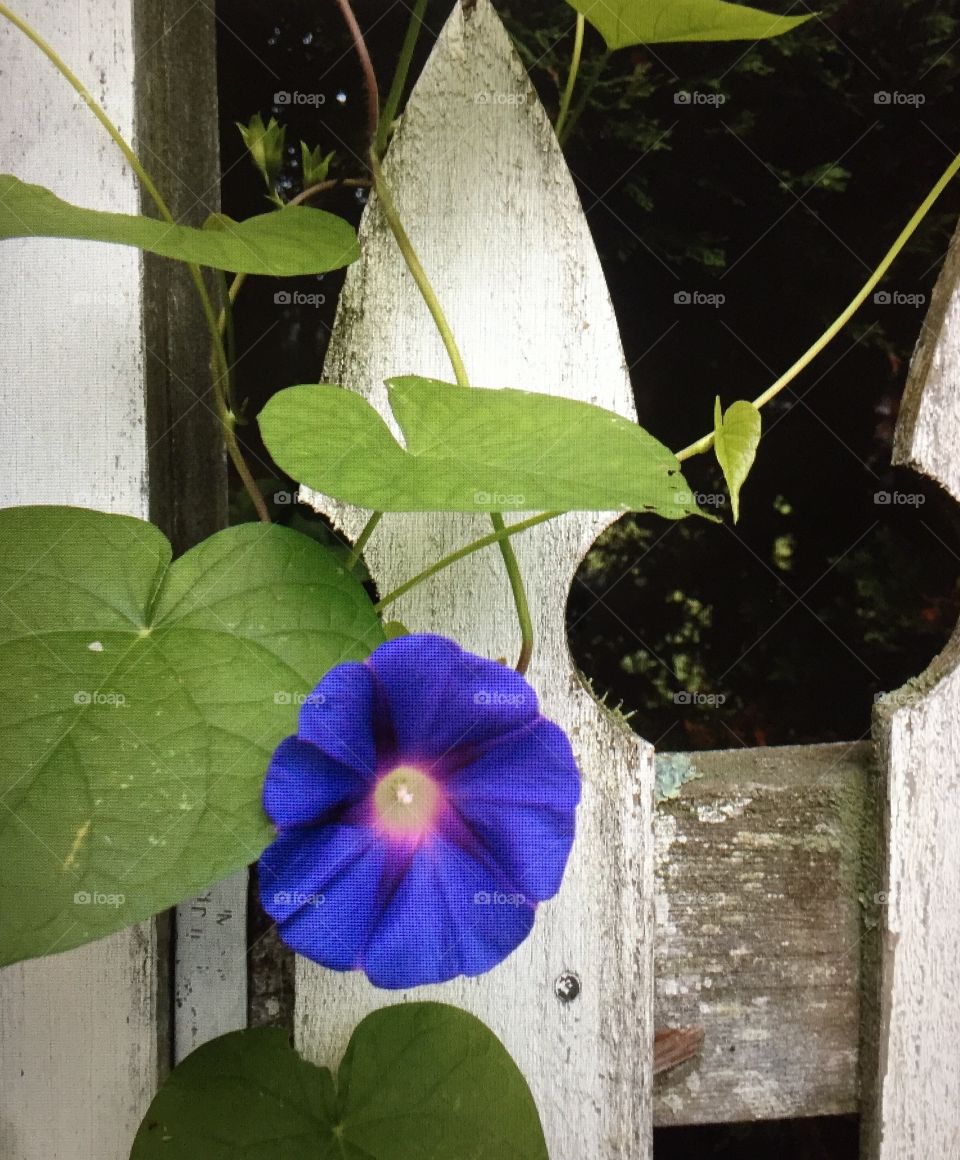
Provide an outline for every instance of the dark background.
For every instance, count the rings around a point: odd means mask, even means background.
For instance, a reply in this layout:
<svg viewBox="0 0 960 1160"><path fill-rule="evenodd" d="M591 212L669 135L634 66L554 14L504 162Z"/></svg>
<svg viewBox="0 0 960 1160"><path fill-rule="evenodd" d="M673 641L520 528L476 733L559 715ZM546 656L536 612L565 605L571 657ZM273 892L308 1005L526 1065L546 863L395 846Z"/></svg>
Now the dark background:
<svg viewBox="0 0 960 1160"><path fill-rule="evenodd" d="M711 428L714 395L729 403L756 395L792 363L845 307L960 146L956 109L960 4L921 0L852 0L824 5L818 18L782 39L759 45L671 45L623 51L612 58L566 150L610 284L642 424L677 450ZM919 672L942 646L960 614L957 515L936 489L889 467L894 423L925 305L870 302L825 353L764 412L765 433L736 528L725 511L724 526L627 516L594 547L572 588L568 608L571 648L598 692L623 705L638 732L668 750L857 739L868 733L873 698ZM268 208L233 122L274 112L288 127L287 191L299 191L299 139L337 151L332 176L363 177L365 99L353 53L334 4L232 2L219 5L224 210L239 218ZM324 308L276 306L270 281L252 278L238 301L238 393L250 418L282 386L318 380L342 274L299 280L298 290L327 295ZM727 1156L854 1157L857 1123L845 1120L657 1133L658 1156ZM573 13L561 0L498 3L548 110L555 114L572 43ZM891 295L929 297L960 206L955 188L945 195L880 289ZM406 5L355 1L385 91L408 18ZM242 430L252 462L270 494L284 488L250 424ZM719 472L706 455L688 463L688 479L703 493L723 492ZM358 222L365 195L337 190L318 204ZM431 3L415 73L452 5ZM275 104L278 90L323 94L320 106ZM276 514L324 536L320 523L286 504ZM718 307L678 304L677 292L724 295ZM675 701L677 694L712 694L724 703L700 708ZM923 497L910 505L877 504L876 492ZM588 28L585 73L601 47ZM713 103L676 103L680 92L707 94ZM250 518L244 499L237 494L234 518ZM770 11L805 8L769 0Z"/></svg>

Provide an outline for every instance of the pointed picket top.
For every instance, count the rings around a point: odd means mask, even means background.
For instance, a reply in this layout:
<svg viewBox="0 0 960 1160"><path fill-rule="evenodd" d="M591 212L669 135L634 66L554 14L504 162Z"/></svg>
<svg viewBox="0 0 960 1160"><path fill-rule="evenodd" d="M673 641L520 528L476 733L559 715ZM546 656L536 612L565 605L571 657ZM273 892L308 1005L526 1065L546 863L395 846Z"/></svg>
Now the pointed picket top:
<svg viewBox="0 0 960 1160"><path fill-rule="evenodd" d="M957 389L960 359L960 241L955 236L938 280L911 365L896 431L893 459L896 464L907 466L938 482L960 502L960 393Z"/></svg>
<svg viewBox="0 0 960 1160"><path fill-rule="evenodd" d="M567 592L584 554L615 514L572 513L515 540L536 626L536 651L529 675L547 713L570 733L585 780L575 848L560 896L539 909L534 933L504 964L480 979L415 990L410 998L438 998L473 1011L500 1036L526 1075L542 1113L551 1160L644 1160L651 1147L652 947L652 749L595 702L576 673L568 652L564 614ZM386 175L402 217L454 330L474 386L535 389L588 401L635 419L632 392L608 290L575 188L549 122L490 0L480 0L466 11L456 5L422 74L385 163ZM453 380L444 348L373 197L361 227L362 257L348 274L323 378L359 391L388 417L384 379L410 373ZM486 657L516 657L519 645L515 614L496 547L470 557L391 606L390 613L413 631L438 630ZM401 997L373 989L362 975L338 975L299 961L296 1033L302 1050L315 1061L336 1064L355 1023L367 1012ZM383 594L445 553L488 532L489 517L480 515L386 515L367 548L370 571ZM307 497L355 538L367 514L315 494Z"/></svg>
<svg viewBox="0 0 960 1160"><path fill-rule="evenodd" d="M874 729L886 785L879 881L872 900L880 906L880 973L878 993L866 996L865 1011L875 1013L868 1023L863 1059L865 1160L909 1160L956 1155L960 1141L960 1003L960 924L957 913L960 887L960 636L956 633L944 651L916 680L879 702ZM960 500L960 236L957 232L941 274L912 364L896 436L894 461L909 466L941 484L953 498Z"/></svg>

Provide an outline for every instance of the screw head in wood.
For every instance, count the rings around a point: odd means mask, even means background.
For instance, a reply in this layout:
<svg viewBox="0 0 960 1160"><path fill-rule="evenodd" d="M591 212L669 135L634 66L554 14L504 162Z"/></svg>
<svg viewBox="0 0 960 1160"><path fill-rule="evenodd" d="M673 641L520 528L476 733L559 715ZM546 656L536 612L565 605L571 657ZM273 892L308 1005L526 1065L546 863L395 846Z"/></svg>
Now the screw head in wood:
<svg viewBox="0 0 960 1160"><path fill-rule="evenodd" d="M580 994L582 987L579 976L571 971L565 971L558 976L555 982L554 988L557 998L564 1003L573 1002Z"/></svg>

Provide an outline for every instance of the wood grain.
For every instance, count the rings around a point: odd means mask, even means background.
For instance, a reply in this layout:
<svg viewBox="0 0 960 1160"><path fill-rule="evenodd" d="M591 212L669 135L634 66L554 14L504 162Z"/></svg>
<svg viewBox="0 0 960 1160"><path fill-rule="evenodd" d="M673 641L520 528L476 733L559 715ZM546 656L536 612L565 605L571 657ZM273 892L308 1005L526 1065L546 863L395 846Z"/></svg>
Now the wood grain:
<svg viewBox="0 0 960 1160"><path fill-rule="evenodd" d="M880 932L878 986L870 995L872 1018L865 1027L865 1160L906 1160L960 1156L960 940L960 711L960 636L956 635L921 676L877 705L874 730L886 778L881 856L885 905ZM954 500L960 501L960 237L956 235L941 274L911 368L895 442L894 459L939 482Z"/></svg>
<svg viewBox="0 0 960 1160"><path fill-rule="evenodd" d="M704 1027L704 1046L697 1058L658 1078L655 1088L655 1121L657 1126L825 1115L856 1111L858 1104L859 981L864 925L878 920L877 883L867 855L877 780L870 743L659 755L683 784L676 799L661 803L656 816L656 1028L693 1025Z"/></svg>
<svg viewBox="0 0 960 1160"><path fill-rule="evenodd" d="M144 332L151 517L169 537L178 555L227 525L227 476L223 439L211 396L208 335L188 269L182 264L145 254ZM177 221L197 227L220 208L215 15L211 7L188 0L153 0L138 6L135 27L137 59L137 142ZM245 870L177 907L173 927L173 1062L213 1037L247 1025L246 902L248 875ZM149 197L143 194L143 212L156 214Z"/></svg>
<svg viewBox="0 0 960 1160"><path fill-rule="evenodd" d="M0 387L4 432L0 498L4 504L43 503L77 504L145 517L148 512L140 261L135 250L78 242L19 240L0 244L0 275L6 288L0 304ZM151 923L65 954L12 966L0 972L0 1155L6 1160L126 1160L134 1133L155 1087L160 1046L156 1016L156 939ZM136 213L140 205L134 180L118 151L75 94L19 32L0 21L0 168L51 188L61 197L99 209ZM93 21L88 6L64 5L55 0L21 0L16 9L65 55L126 136L132 131L136 77L131 0L102 0Z"/></svg>
<svg viewBox="0 0 960 1160"><path fill-rule="evenodd" d="M542 1115L552 1160L645 1160L651 1149L652 979L652 750L597 704L575 673L568 650L563 614L566 593L583 554L614 516L576 513L527 534L515 544L528 583L538 642L530 675L546 713L569 731L585 780L575 849L560 895L540 908L534 933L505 963L484 977L402 995L374 991L362 976L337 974L298 962L297 1037L300 1048L318 1063L337 1064L354 1024L372 1009L404 998L437 998L473 1011L500 1036L529 1080ZM608 292L575 189L546 116L489 0L465 13L456 6L421 77L387 159L386 171L403 219L452 323L475 387L519 387L588 400L633 418L632 394ZM362 224L362 257L348 275L324 377L362 393L387 416L383 379L401 372L452 378L440 340L373 199ZM411 631L436 630L491 658L518 654L516 619L496 548L468 558L390 609ZM481 516L386 516L366 553L372 574L383 593L444 553L487 532L490 520ZM311 500L354 537L366 515L314 495ZM579 996L564 1003L558 981L571 971L580 978Z"/></svg>

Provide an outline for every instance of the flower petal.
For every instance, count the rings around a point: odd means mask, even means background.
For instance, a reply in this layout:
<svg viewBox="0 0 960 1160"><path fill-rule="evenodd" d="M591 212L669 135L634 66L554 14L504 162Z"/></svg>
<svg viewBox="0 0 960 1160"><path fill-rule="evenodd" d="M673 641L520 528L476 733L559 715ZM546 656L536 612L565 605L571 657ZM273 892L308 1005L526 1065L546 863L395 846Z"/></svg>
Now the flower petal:
<svg viewBox="0 0 960 1160"><path fill-rule="evenodd" d="M524 725L538 715L537 696L524 679L511 668L467 652L447 638L426 634L413 634L384 643L368 658L393 722L398 754L404 759L438 759L460 747L481 746Z"/></svg>
<svg viewBox="0 0 960 1160"><path fill-rule="evenodd" d="M374 680L366 664L346 662L331 669L307 698L300 712L298 735L301 739L312 743L333 759L366 776L373 776L376 771L376 755L374 717Z"/></svg>
<svg viewBox="0 0 960 1160"><path fill-rule="evenodd" d="M581 790L580 777L567 736L557 725L541 717L532 726L502 743L451 776L445 787L447 799L463 823L493 859L512 888L539 902L553 896L558 890L575 836L575 813Z"/></svg>
<svg viewBox="0 0 960 1160"><path fill-rule="evenodd" d="M323 827L308 843L298 842L303 861L295 859L280 880L301 882L299 899L308 898L298 908L289 907L282 893L274 890L261 877L261 897L268 912L280 922L279 931L284 942L294 950L315 962L332 969L349 970L357 968L377 915L387 854L384 844L374 841L363 830L351 827ZM285 835L268 850L264 858L282 842L293 835ZM313 871L304 875L305 864L314 860ZM296 866L304 876L297 878ZM281 896L280 905L275 901L279 892Z"/></svg>
<svg viewBox="0 0 960 1160"><path fill-rule="evenodd" d="M331 881L346 871L373 846L378 844L376 838L365 828L337 825L286 830L262 853L259 863L259 886L261 902L268 914L278 922L285 921L310 899L323 893Z"/></svg>
<svg viewBox="0 0 960 1160"><path fill-rule="evenodd" d="M449 907L460 927L461 937L458 945L461 971L464 975L471 976L482 974L501 962L524 941L532 929L536 907L535 902L508 887L488 868L460 848L452 847L448 856L437 860L438 873Z"/></svg>
<svg viewBox="0 0 960 1160"><path fill-rule="evenodd" d="M264 809L272 821L281 827L317 822L333 807L350 802L361 796L370 783L354 771L333 760L313 745L290 736L282 742L275 751L266 775L263 796Z"/></svg>
<svg viewBox="0 0 960 1160"><path fill-rule="evenodd" d="M461 812L466 824L492 858L511 888L532 901L542 901L554 896L559 888L572 846L575 832L575 815L573 811L560 811L541 806L526 807L481 801L471 801Z"/></svg>
<svg viewBox="0 0 960 1160"><path fill-rule="evenodd" d="M502 883L462 849L439 838L420 847L381 918L373 929L362 963L371 982L380 987L394 989L444 982L461 974L478 975L498 964L527 936L533 924L534 908L516 897L510 901Z"/></svg>
<svg viewBox="0 0 960 1160"><path fill-rule="evenodd" d="M569 740L563 730L553 722L541 717L520 732L488 750L474 761L453 773L445 782L445 793L459 810L462 802L481 800L520 805L543 805L558 810L574 810L580 800L581 780Z"/></svg>

